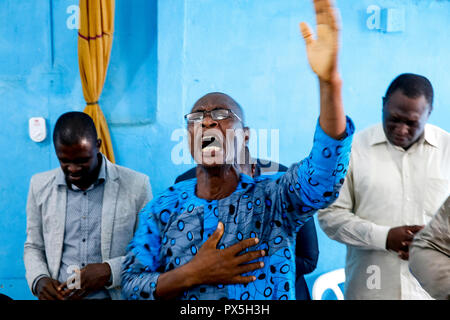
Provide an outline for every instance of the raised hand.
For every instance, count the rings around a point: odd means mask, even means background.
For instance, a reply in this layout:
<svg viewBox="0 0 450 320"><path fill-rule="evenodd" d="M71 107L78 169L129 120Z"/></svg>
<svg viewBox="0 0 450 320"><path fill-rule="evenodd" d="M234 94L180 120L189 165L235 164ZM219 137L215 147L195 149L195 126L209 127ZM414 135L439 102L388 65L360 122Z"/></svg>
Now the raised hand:
<svg viewBox="0 0 450 320"><path fill-rule="evenodd" d="M310 66L320 79L327 82L333 80L333 78L337 76L337 59L339 44L339 28L337 20L337 11L332 5L330 0L314 0L317 26L317 37L315 38L313 32L307 23L304 22L300 23L300 29L306 44L307 54Z"/></svg>

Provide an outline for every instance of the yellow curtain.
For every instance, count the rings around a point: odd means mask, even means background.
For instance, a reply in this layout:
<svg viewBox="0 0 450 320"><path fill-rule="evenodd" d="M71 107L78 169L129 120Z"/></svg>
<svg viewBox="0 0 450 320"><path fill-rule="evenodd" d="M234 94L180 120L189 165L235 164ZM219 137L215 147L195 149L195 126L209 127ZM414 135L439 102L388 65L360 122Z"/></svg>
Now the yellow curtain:
<svg viewBox="0 0 450 320"><path fill-rule="evenodd" d="M99 137L102 141L101 151L111 162L115 162L114 154L109 131L105 117L98 103L104 84L110 57L114 27L114 20L115 0L80 0L80 27L78 35L78 53L80 73L84 97L87 104L84 112L88 114L93 118Z"/></svg>

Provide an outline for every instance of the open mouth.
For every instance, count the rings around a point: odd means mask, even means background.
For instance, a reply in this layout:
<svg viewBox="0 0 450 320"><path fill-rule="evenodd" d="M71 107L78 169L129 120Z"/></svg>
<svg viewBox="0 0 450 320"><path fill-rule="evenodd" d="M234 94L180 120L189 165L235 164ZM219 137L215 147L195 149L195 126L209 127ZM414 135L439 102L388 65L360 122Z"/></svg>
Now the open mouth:
<svg viewBox="0 0 450 320"><path fill-rule="evenodd" d="M210 135L206 135L202 137L202 150L203 152L208 151L220 151L222 148L222 144L220 140L217 136Z"/></svg>
<svg viewBox="0 0 450 320"><path fill-rule="evenodd" d="M80 175L70 175L68 176L69 180L73 181L77 181L81 179L82 176Z"/></svg>

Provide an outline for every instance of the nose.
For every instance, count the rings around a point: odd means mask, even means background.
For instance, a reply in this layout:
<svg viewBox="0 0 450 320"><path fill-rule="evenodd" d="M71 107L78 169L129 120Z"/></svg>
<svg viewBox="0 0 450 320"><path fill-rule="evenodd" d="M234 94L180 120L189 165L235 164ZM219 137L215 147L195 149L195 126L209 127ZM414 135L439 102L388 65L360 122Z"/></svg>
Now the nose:
<svg viewBox="0 0 450 320"><path fill-rule="evenodd" d="M67 172L68 170L69 174L74 174L80 171L81 167L75 164L69 164L67 167Z"/></svg>
<svg viewBox="0 0 450 320"><path fill-rule="evenodd" d="M219 126L218 125L217 121L213 120L209 112L206 112L203 119L202 123L202 127L205 128L213 128L217 126Z"/></svg>
<svg viewBox="0 0 450 320"><path fill-rule="evenodd" d="M409 130L408 126L405 124L401 123L396 126L396 130L395 131L397 135L402 136L406 136L408 134Z"/></svg>

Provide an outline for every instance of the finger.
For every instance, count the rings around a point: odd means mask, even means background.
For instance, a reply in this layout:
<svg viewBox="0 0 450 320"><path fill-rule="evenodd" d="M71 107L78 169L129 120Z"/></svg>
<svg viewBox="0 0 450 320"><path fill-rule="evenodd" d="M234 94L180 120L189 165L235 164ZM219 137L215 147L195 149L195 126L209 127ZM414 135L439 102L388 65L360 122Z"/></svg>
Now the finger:
<svg viewBox="0 0 450 320"><path fill-rule="evenodd" d="M55 282L51 282L48 292L56 299L61 300L65 299L64 298L64 297L60 291L58 291L58 287L60 286L60 283L56 281Z"/></svg>
<svg viewBox="0 0 450 320"><path fill-rule="evenodd" d="M225 250L229 251L231 254L236 255L242 251L243 251L248 248L257 244L258 244L259 240L258 238L250 238L241 241L230 247L226 249Z"/></svg>
<svg viewBox="0 0 450 320"><path fill-rule="evenodd" d="M414 237L414 232L413 234L410 230L406 230L404 235L402 241L407 241L411 242L412 241Z"/></svg>
<svg viewBox="0 0 450 320"><path fill-rule="evenodd" d="M81 300L85 295L85 291L81 289L76 289L78 290L72 290L70 295L68 297L69 300Z"/></svg>
<svg viewBox="0 0 450 320"><path fill-rule="evenodd" d="M41 290L43 291L39 294L38 299L41 300L49 300L49 297L45 290Z"/></svg>
<svg viewBox="0 0 450 320"><path fill-rule="evenodd" d="M300 30L307 46L311 45L314 42L313 33L311 29L307 23L303 22L301 22L300 25Z"/></svg>
<svg viewBox="0 0 450 320"><path fill-rule="evenodd" d="M331 9L331 5L329 1L330 0L314 0L314 4L316 16L316 20L317 24L326 24L329 19L329 13Z"/></svg>
<svg viewBox="0 0 450 320"><path fill-rule="evenodd" d="M239 273L239 274L243 274L256 270L260 269L264 267L264 262L260 261L261 262L258 262L242 265L239 267L237 269Z"/></svg>
<svg viewBox="0 0 450 320"><path fill-rule="evenodd" d="M236 263L238 264L242 264L255 260L264 256L265 256L265 250L256 250L258 251L253 251L240 255L236 258Z"/></svg>
<svg viewBox="0 0 450 320"><path fill-rule="evenodd" d="M411 245L412 241L410 240L404 240L406 241L402 241L402 246L406 248L407 250L410 245Z"/></svg>
<svg viewBox="0 0 450 320"><path fill-rule="evenodd" d="M54 287L50 283L50 287L46 287L44 288L42 293L43 297L43 300L62 300L63 298L62 296L58 295L58 293Z"/></svg>
<svg viewBox="0 0 450 320"><path fill-rule="evenodd" d="M398 255L401 259L406 260L410 259L409 258L409 253L401 250L399 252L398 250Z"/></svg>
<svg viewBox="0 0 450 320"><path fill-rule="evenodd" d="M73 292L77 289L67 289L69 288L66 289L62 291L61 290L61 295L65 298L66 298L73 294Z"/></svg>
<svg viewBox="0 0 450 320"><path fill-rule="evenodd" d="M340 14L338 9L331 7L330 8L328 16L328 25L332 27L333 30L339 30L340 28Z"/></svg>
<svg viewBox="0 0 450 320"><path fill-rule="evenodd" d="M217 247L217 245L222 237L224 232L224 227L223 223L219 221L219 222L215 231L207 240L204 244L203 246L215 248Z"/></svg>
<svg viewBox="0 0 450 320"><path fill-rule="evenodd" d="M414 234L422 230L425 227L422 225L413 225L408 227L408 231Z"/></svg>
<svg viewBox="0 0 450 320"><path fill-rule="evenodd" d="M65 282L61 284L57 287L57 291L61 292L68 288L67 286L67 282Z"/></svg>
<svg viewBox="0 0 450 320"><path fill-rule="evenodd" d="M254 276L242 276L238 275L240 276L236 276L231 279L230 283L239 284L247 284L256 280L256 277Z"/></svg>

